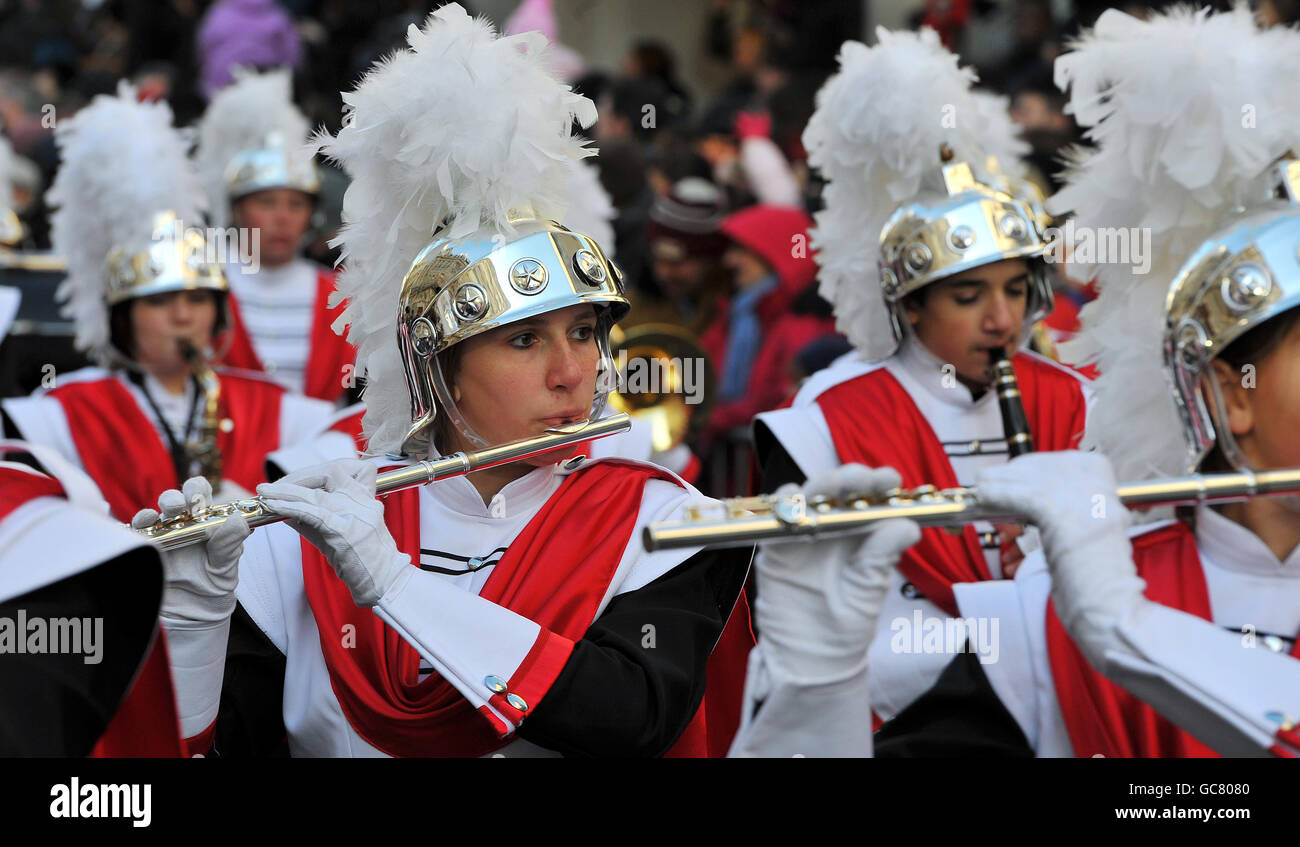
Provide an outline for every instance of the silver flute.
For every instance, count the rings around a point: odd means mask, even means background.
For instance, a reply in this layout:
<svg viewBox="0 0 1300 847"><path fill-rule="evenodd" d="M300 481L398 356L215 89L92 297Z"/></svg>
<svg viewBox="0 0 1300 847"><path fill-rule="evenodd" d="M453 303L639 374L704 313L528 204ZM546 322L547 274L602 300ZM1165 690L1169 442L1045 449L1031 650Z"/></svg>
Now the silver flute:
<svg viewBox="0 0 1300 847"><path fill-rule="evenodd" d="M549 428L545 434L471 452L460 452L444 457L418 461L412 465L377 474L376 481L377 496L530 458L585 441L629 431L631 421L628 415L620 413L599 420ZM209 530L235 515L243 516L250 528L285 520L268 508L259 496L211 506L205 509L190 511L136 530L165 551L204 541Z"/></svg>
<svg viewBox="0 0 1300 847"><path fill-rule="evenodd" d="M747 546L758 542L865 532L877 521L893 518L908 518L925 527L958 527L975 521L1006 522L1022 521L1024 517L981 504L974 486L939 490L930 485L909 490L895 489L880 495L854 495L840 501L825 497L806 498L802 493L783 498L772 495L735 498L688 509L686 520L655 522L644 529L644 546L651 551L694 547L717 548ZM1121 485L1116 490L1122 504L1129 508L1208 504L1245 500L1257 496L1280 496L1300 493L1300 469L1183 476Z"/></svg>

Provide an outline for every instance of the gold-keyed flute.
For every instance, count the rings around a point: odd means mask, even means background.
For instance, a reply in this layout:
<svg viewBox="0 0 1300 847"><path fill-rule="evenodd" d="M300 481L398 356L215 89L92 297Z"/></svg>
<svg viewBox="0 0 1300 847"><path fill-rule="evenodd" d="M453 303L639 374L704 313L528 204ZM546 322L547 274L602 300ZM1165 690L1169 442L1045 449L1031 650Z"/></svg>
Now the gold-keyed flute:
<svg viewBox="0 0 1300 847"><path fill-rule="evenodd" d="M419 461L412 465L377 474L376 495L381 495L526 459L585 441L625 432L631 427L629 415L619 413L596 421L551 428L545 434L475 451L456 453L445 457ZM163 549L168 550L203 541L207 530L235 515L243 515L250 528L285 520L265 506L260 496L214 505L202 511L184 513L168 520L161 520L148 527L136 530Z"/></svg>
<svg viewBox="0 0 1300 847"><path fill-rule="evenodd" d="M854 497L844 504L822 497L807 499L801 494L781 498L769 495L720 501L723 516L707 520L698 509L685 520L651 523L644 531L644 545L649 551L694 547L715 548L745 546L759 542L865 531L876 521L892 518L908 518L923 526L955 527L980 520L995 522L1024 520L1024 516L1012 514L980 504L975 487L938 490L932 485L909 490L894 490L875 497ZM1120 485L1116 492L1125 507L1135 508L1229 502L1259 496L1277 496L1300 493L1300 469L1277 470L1188 476Z"/></svg>

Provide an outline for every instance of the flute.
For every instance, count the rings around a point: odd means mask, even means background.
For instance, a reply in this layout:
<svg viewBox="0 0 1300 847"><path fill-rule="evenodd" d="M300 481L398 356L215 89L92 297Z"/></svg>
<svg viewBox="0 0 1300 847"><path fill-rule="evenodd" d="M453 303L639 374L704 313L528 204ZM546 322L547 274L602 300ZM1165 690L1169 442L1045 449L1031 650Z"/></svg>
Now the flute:
<svg viewBox="0 0 1300 847"><path fill-rule="evenodd" d="M460 452L444 457L418 461L412 465L377 474L376 481L377 496L526 459L592 439L605 437L627 431L631 425L630 416L620 413L599 420L549 428L545 434L471 452ZM236 515L243 516L250 528L285 520L266 506L259 496L214 505L202 510L187 512L136 530L165 551L204 541L209 529Z"/></svg>
<svg viewBox="0 0 1300 847"><path fill-rule="evenodd" d="M717 548L753 545L758 542L861 532L870 529L876 521L892 518L908 518L923 526L955 527L979 520L998 522L1022 521L1025 517L982 505L974 486L939 490L932 485L909 490L896 489L879 496L854 496L841 503L826 497L805 498L801 493L785 498L769 495L720 501L723 515L709 520L698 507L689 511L687 520L655 522L644 529L644 546L650 551L695 547ZM1138 508L1230 502L1258 496L1280 496L1300 493L1300 468L1205 475L1194 475L1119 485L1116 493L1127 508Z"/></svg>

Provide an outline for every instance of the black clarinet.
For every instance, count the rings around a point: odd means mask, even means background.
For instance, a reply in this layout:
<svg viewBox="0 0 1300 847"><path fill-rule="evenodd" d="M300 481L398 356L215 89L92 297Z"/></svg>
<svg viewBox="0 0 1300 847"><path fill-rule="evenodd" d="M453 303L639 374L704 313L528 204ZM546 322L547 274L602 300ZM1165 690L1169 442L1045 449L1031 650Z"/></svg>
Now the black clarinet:
<svg viewBox="0 0 1300 847"><path fill-rule="evenodd" d="M1018 384L1012 364L1004 348L993 348L990 352L995 384L1009 456L1013 458L1034 451L1034 445Z"/></svg>

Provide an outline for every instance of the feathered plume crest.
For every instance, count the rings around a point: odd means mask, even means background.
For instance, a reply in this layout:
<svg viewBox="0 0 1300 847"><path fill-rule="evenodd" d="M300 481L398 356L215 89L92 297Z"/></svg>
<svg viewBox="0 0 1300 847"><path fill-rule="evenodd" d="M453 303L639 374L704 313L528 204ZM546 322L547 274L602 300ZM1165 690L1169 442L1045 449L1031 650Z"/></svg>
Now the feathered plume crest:
<svg viewBox="0 0 1300 847"><path fill-rule="evenodd" d="M512 236L507 214L512 209L528 209L562 222L576 161L592 153L571 130L575 119L585 128L597 118L593 104L553 78L544 68L545 38L534 32L499 39L489 22L472 19L460 6L449 4L432 13L421 28L409 27L408 47L381 61L345 99L344 126L336 137L319 137L321 149L344 167L352 180L343 204L342 263L338 289L348 306L334 328L350 325L349 338L359 348L358 365L367 380L365 428L372 452L398 450L410 420L410 404L395 335L400 284L412 262L441 224L440 238Z"/></svg>
<svg viewBox="0 0 1300 847"><path fill-rule="evenodd" d="M879 285L879 235L893 211L922 192L922 178L940 168L939 149L946 143L980 180L988 156L996 156L1003 171L1019 177L1027 145L1018 140L1003 98L975 93L975 71L958 67L958 57L944 48L933 30L894 33L878 27L876 47L849 40L842 46L839 57L840 69L818 92L815 111L802 137L811 162L826 179L825 209L817 214L812 239L821 268L820 292L834 307L839 328L868 360L888 356L893 346L887 309Z"/></svg>
<svg viewBox="0 0 1300 847"><path fill-rule="evenodd" d="M74 321L77 346L105 365L110 363L108 315L104 299L106 258L118 246L130 253L147 250L152 243L154 215L171 210L185 227L201 226L205 199L198 177L188 156L188 138L172 126L172 111L165 102L140 103L133 86L121 82L116 96L99 95L71 118L60 120L54 134L62 162L46 199L54 208L51 236L53 249L67 260L67 275L57 294L65 302L64 313Z"/></svg>
<svg viewBox="0 0 1300 847"><path fill-rule="evenodd" d="M230 221L230 206L225 178L227 168L236 155L246 150L264 148L270 139L276 139L289 155L310 156L303 148L309 137L311 128L306 118L292 101L292 79L288 69L279 69L261 73L238 67L234 72L234 82L215 94L198 124L198 145L196 159L208 197L213 227L227 227Z"/></svg>
<svg viewBox="0 0 1300 847"><path fill-rule="evenodd" d="M607 257L612 260L616 259L613 222L617 215L612 199L601 183L597 166L574 160L570 165L571 175L566 192L567 208L562 224L569 229L588 236L598 243Z"/></svg>
<svg viewBox="0 0 1300 847"><path fill-rule="evenodd" d="M1109 455L1121 480L1182 474L1185 452L1176 411L1164 372L1161 346L1166 292L1179 267L1198 245L1224 224L1236 205L1256 199L1245 195L1262 171L1286 151L1300 149L1300 33L1282 28L1260 31L1244 6L1228 13L1178 9L1145 22L1111 10L1056 65L1056 82L1069 90L1069 107L1095 147L1072 151L1067 184L1048 204L1055 213L1073 212L1076 232L1121 228L1130 230L1130 245L1149 244L1149 256L1133 255L1095 265L1101 295L1082 311L1083 331L1061 350L1067 361L1098 363L1101 373L1084 443ZM1088 279L1088 268L1074 276Z"/></svg>

